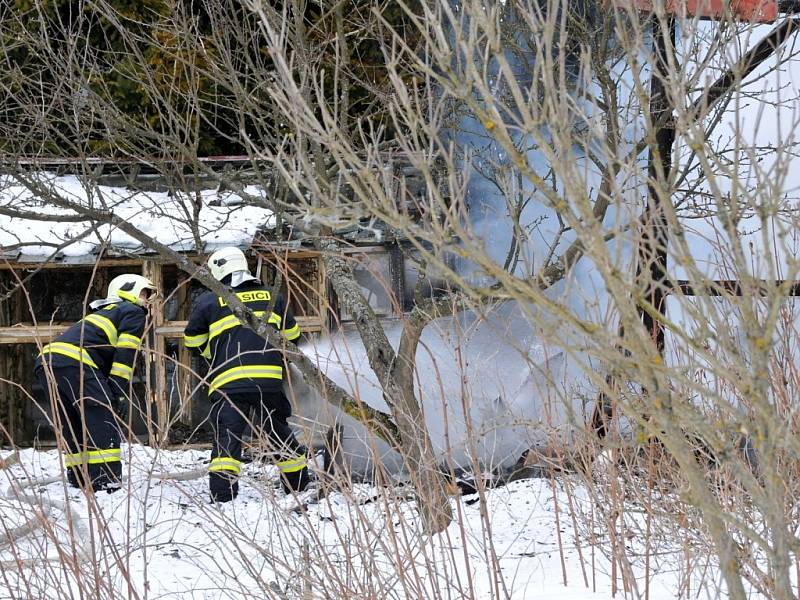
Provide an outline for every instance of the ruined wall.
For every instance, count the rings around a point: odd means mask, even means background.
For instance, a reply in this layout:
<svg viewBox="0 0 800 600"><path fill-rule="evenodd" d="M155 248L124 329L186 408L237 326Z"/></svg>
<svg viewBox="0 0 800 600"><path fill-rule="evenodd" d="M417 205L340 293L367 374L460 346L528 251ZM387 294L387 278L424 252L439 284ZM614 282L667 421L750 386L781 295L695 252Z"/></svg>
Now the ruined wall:
<svg viewBox="0 0 800 600"><path fill-rule="evenodd" d="M19 386L26 388L30 381L27 367L29 362L26 358L25 348L18 344L0 346L0 439L3 445L10 444L13 440L22 436L24 432L24 415L25 397ZM0 301L0 327L10 326L20 317L24 296L18 291L9 293L14 286L14 280L6 273L0 273L0 287L2 294Z"/></svg>

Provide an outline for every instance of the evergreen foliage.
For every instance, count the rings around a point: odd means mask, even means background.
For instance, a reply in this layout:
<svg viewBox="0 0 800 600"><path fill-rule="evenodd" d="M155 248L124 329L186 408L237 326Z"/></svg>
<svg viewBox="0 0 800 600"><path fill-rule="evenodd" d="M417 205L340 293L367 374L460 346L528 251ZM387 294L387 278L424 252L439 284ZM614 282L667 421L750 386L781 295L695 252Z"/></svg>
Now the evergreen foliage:
<svg viewBox="0 0 800 600"><path fill-rule="evenodd" d="M246 154L249 148L277 144L290 131L271 115L277 113L266 90L273 67L260 16L234 0L99 0L16 0L0 9L0 51L4 65L0 72L0 154L47 156L80 155L169 159L186 162L197 156ZM372 128L388 129L380 94L386 78L381 42L381 18L400 26L407 17L400 5L393 2L381 7L368 0L350 0L341 4L307 2L271 7L275 14L283 17L290 41L297 39L316 51L305 59L316 61L326 104L343 113L349 121L370 120ZM346 73L337 72L342 47L350 54ZM340 44L339 33L344 33L345 45ZM302 20L295 19L297 10L302 11Z"/></svg>

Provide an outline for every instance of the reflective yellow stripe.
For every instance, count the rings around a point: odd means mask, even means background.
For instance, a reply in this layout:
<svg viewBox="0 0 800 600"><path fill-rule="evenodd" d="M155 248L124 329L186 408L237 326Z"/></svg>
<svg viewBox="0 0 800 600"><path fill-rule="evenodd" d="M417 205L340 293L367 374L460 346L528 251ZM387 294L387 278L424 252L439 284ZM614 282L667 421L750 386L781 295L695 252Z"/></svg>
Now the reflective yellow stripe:
<svg viewBox="0 0 800 600"><path fill-rule="evenodd" d="M282 334L287 340L292 341L298 338L301 333L300 328L297 323L295 326L289 329L283 330L281 332Z"/></svg>
<svg viewBox="0 0 800 600"><path fill-rule="evenodd" d="M63 342L53 342L43 347L41 355L52 353L63 355L71 358L75 360L86 364L94 368L99 368L93 360L87 351L75 345Z"/></svg>
<svg viewBox="0 0 800 600"><path fill-rule="evenodd" d="M225 331L234 327L241 325L241 320L234 315L229 315L216 321L209 326L208 342L209 342ZM274 324L279 327L281 320L279 316L272 312L268 320L268 323ZM263 318L267 311L253 311L253 314L258 318Z"/></svg>
<svg viewBox="0 0 800 600"><path fill-rule="evenodd" d="M193 348L199 347L208 341L209 336L206 332L205 334L201 334L192 336L184 335L184 343L186 347Z"/></svg>
<svg viewBox="0 0 800 600"><path fill-rule="evenodd" d="M212 323L209 328L208 340L209 342L226 330L233 328L241 324L240 320L234 315L229 315Z"/></svg>
<svg viewBox="0 0 800 600"><path fill-rule="evenodd" d="M142 342L141 338L128 333L124 333L119 336L118 343L115 345L119 348L125 348L138 349Z"/></svg>
<svg viewBox="0 0 800 600"><path fill-rule="evenodd" d="M106 449L87 452L87 464L100 464L104 463L117 462L121 460L121 449Z"/></svg>
<svg viewBox="0 0 800 600"><path fill-rule="evenodd" d="M80 453L68 454L64 455L64 461L65 467L72 467L87 464L102 464L114 462L119 462L121 459L121 449L108 449L92 451Z"/></svg>
<svg viewBox="0 0 800 600"><path fill-rule="evenodd" d="M130 380L133 371L133 367L115 361L112 365L110 372L110 375L121 377L127 380Z"/></svg>
<svg viewBox="0 0 800 600"><path fill-rule="evenodd" d="M239 475L241 468L241 462L231 457L218 457L211 460L208 470L210 472L229 471Z"/></svg>
<svg viewBox="0 0 800 600"><path fill-rule="evenodd" d="M282 379L282 367L274 365L251 365L249 366L240 366L229 369L218 375L212 380L209 386L209 394L222 386L237 380L249 378L263 378Z"/></svg>
<svg viewBox="0 0 800 600"><path fill-rule="evenodd" d="M104 331L110 344L115 347L117 343L118 331L111 320L103 316L95 314L92 314L85 317L84 321L92 324Z"/></svg>
<svg viewBox="0 0 800 600"><path fill-rule="evenodd" d="M296 472L303 469L307 467L307 460L305 456L298 456L297 458L277 462L277 465L282 473L287 473Z"/></svg>

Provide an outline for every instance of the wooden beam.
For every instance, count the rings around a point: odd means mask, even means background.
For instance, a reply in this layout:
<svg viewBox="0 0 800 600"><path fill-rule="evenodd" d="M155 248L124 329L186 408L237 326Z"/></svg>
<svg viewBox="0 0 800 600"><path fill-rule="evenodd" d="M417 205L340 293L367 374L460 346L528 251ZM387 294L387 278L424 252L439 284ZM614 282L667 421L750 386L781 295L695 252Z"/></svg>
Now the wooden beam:
<svg viewBox="0 0 800 600"><path fill-rule="evenodd" d="M0 327L0 344L14 344L35 343L40 342L43 344L50 342L67 329L71 324L36 325L30 324L19 325L4 327Z"/></svg>
<svg viewBox="0 0 800 600"><path fill-rule="evenodd" d="M192 391L193 377L191 373L191 350L182 343L178 343L178 362L175 366L175 374L176 388L180 404L179 418L181 422L191 426L193 415L193 396ZM189 275L179 270L177 276L178 286L176 291L177 309L177 318L186 319L190 309L189 286Z"/></svg>
<svg viewBox="0 0 800 600"><path fill-rule="evenodd" d="M13 412L14 404L13 390L9 382L11 377L9 356L14 348L1 348L0 353L0 405L0 427L4 430L0 432L0 441L3 445L10 444L20 441L15 439ZM10 302L17 300L18 293L14 293L10 298L0 302L0 325L4 326L8 325L12 315ZM8 275L0 275L5 285Z"/></svg>
<svg viewBox="0 0 800 600"><path fill-rule="evenodd" d="M321 256L321 252L313 250L295 250L286 248L279 246L253 246L253 250L259 255L266 258L271 255L275 256L279 254L284 258L293 259L302 259L317 258Z"/></svg>
<svg viewBox="0 0 800 600"><path fill-rule="evenodd" d="M68 329L74 323L64 323L41 325L36 325L28 323L11 326L0 327L0 344L48 343ZM169 339L182 338L187 321L168 321L162 320L160 325L155 326L155 333L157 337ZM317 333L322 330L320 317L300 317L295 318L303 332Z"/></svg>
<svg viewBox="0 0 800 600"><path fill-rule="evenodd" d="M164 321L163 324L156 328L156 334L165 338L170 339L182 338L188 321ZM302 331L307 332L321 332L321 319L317 317L300 316L295 319L300 326ZM0 329L0 336L2 332Z"/></svg>
<svg viewBox="0 0 800 600"><path fill-rule="evenodd" d="M168 442L169 414L169 401L167 393L165 354L166 350L165 337L158 334L158 329L164 322L164 314L163 295L157 295L150 311L151 321L156 333L152 342L152 346L148 354L153 375L151 399L156 408L156 418L155 445L164 446ZM142 274L153 282L157 289L163 290L163 278L162 265L154 261L148 260L143 263Z"/></svg>
<svg viewBox="0 0 800 600"><path fill-rule="evenodd" d="M143 259L135 259L122 258L118 259L103 259L99 261L83 263L56 262L55 260L46 262L0 262L0 271L5 270L21 270L44 269L66 269L70 268L77 269L93 269L96 263L99 268L107 267L128 266L138 267L143 264Z"/></svg>
<svg viewBox="0 0 800 600"><path fill-rule="evenodd" d="M746 286L737 280L717 280L704 282L697 286L686 280L677 280L672 283L672 289L678 289L685 296L744 296L767 295L770 290L774 291L780 286L788 285L786 295L790 297L800 296L800 281L793 281L777 280L770 282L763 280L757 280Z"/></svg>

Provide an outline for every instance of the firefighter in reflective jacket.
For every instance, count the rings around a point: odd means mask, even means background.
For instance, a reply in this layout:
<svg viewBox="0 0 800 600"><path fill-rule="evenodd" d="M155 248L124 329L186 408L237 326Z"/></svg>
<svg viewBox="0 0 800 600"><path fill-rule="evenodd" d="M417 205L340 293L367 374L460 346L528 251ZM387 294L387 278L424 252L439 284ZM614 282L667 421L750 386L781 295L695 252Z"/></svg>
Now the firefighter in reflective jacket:
<svg viewBox="0 0 800 600"><path fill-rule="evenodd" d="M141 344L149 298L155 287L150 280L140 275L126 274L114 278L109 284L106 298L92 302L90 306L93 312L71 327L54 341L45 345L35 362L35 376L49 398L55 421L61 432L67 451L64 458L69 483L76 487L90 486L95 491L103 489L111 492L118 488L121 470L120 432L115 421L114 409L126 410L135 357Z"/></svg>
<svg viewBox="0 0 800 600"><path fill-rule="evenodd" d="M209 397L212 402L211 421L214 432L214 441L209 468L209 483L212 502L227 502L232 500L238 495L238 478L241 468L242 437L252 411L252 421L269 439L272 454L276 457L284 489L287 493L303 491L308 483L306 451L297 441L287 421L291 414L290 404L283 391L283 355L257 334L244 326L222 298L209 291L199 297L193 307L185 332L185 344L211 360L208 382ZM212 254L208 262L211 273L217 280L230 287L241 302L274 327L288 340L295 341L300 337L300 329L280 296L273 303L270 292L250 273L244 253L236 247L226 247Z"/></svg>

